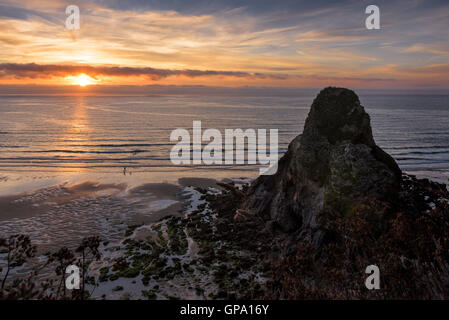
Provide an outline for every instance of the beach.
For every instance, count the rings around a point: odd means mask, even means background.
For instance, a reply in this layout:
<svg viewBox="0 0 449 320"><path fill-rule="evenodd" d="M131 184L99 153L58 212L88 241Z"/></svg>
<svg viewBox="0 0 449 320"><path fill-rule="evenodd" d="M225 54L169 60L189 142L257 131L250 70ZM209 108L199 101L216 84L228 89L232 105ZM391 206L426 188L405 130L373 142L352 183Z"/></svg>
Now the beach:
<svg viewBox="0 0 449 320"><path fill-rule="evenodd" d="M311 99L309 95L295 97L262 99L250 97L236 99L177 97L37 97L0 97L1 128L0 141L0 235L5 238L15 234L27 234L38 248L37 260L45 260L44 253L64 247L75 249L82 239L94 235L100 236L102 258L90 266L92 275L98 280L103 277L91 296L96 299L140 299L151 298L166 299L178 297L200 299L219 296L220 289L212 271L203 270L198 254L199 246L187 233L189 214L208 214L204 195L223 192L217 181L241 186L258 177L259 165L177 166L170 162L169 153L174 143L169 141L170 131L180 127L191 131L192 119L202 119L203 126L220 128L278 128L280 156L287 150L288 143L302 131ZM362 96L373 122L373 132L377 142L394 157L403 171L421 177L446 183L449 176L449 117L446 96L420 97L393 96ZM171 221L177 221L175 234L186 246L180 253L168 246L160 252L165 264L174 268L184 265L180 274L173 273L172 278L148 283L144 275L127 276L125 270L115 277L110 269L118 257L125 256L133 260L142 240L169 241L168 235L160 235L160 230L170 226ZM261 266L254 264L251 284L267 281L262 275ZM25 267L14 272L11 277L21 277L29 270ZM41 277L49 276L53 270L47 270ZM57 115L49 118L45 115L51 113ZM31 117L37 110L39 117Z"/></svg>

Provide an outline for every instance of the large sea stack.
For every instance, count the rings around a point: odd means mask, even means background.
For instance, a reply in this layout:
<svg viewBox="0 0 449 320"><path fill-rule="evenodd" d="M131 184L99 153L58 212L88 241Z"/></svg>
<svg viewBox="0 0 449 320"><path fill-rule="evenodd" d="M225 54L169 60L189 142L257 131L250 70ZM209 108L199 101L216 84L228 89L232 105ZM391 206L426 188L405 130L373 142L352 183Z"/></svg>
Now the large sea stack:
<svg viewBox="0 0 449 320"><path fill-rule="evenodd" d="M250 186L240 189L232 185L222 185L227 191L210 202L218 217L214 237L221 233L221 238L253 255L254 259L248 265L258 266L270 275L272 280L258 297L284 299L449 299L449 193L446 185L402 173L395 161L375 144L368 115L353 91L341 88L326 88L320 92L313 102L302 133L290 143L288 150L280 160L276 174L257 178ZM380 290L368 290L366 268L375 265L381 271Z"/></svg>
<svg viewBox="0 0 449 320"><path fill-rule="evenodd" d="M270 176L260 176L250 187L242 207L245 211L260 216L274 227L286 232L297 232L302 240L307 239L316 244L320 243L324 234L322 229L323 219L329 214L348 215L351 209L373 199L383 200L397 196L401 179L401 172L395 160L374 143L369 116L361 105L358 97L353 91L342 88L329 87L322 90L314 100L305 123L304 131L291 142L285 155L280 159L277 173Z"/></svg>

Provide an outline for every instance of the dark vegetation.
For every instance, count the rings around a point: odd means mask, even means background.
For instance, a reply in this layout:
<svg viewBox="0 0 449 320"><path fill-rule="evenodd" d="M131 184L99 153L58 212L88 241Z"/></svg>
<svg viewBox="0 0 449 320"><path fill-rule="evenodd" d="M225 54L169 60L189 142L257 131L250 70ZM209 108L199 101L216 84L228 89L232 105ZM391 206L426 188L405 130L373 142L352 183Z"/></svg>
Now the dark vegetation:
<svg viewBox="0 0 449 320"><path fill-rule="evenodd" d="M277 299L449 299L449 193L445 185L410 176L403 175L400 196L393 201L385 202L374 199L369 203L342 210L337 206L335 211L326 213L328 223L323 226L324 241L318 246L309 241L299 240L300 236L296 233L286 234L267 227L251 215L239 213L233 216L241 201L229 192L213 200L215 209L223 219L227 219L233 236L232 241L251 250L260 250L259 261L272 277L272 281L252 298ZM365 268L373 263L380 268L381 290L368 290L365 286ZM235 222L236 218L245 222ZM263 235L257 230L264 230ZM265 264L270 261L269 267Z"/></svg>
<svg viewBox="0 0 449 320"><path fill-rule="evenodd" d="M57 252L45 254L46 261L37 265L23 277L16 277L9 282L10 273L16 269L25 265L30 259L35 257L36 253L36 246L32 244L28 235L13 235L6 239L0 238L0 252L6 254L6 270L1 280L0 295L0 300L29 299L64 300L82 300L90 297L91 293L85 290L85 286L87 282L92 280L89 276L87 271L90 263L95 259L99 260L100 256L99 249L100 241L99 237L95 236L84 238L75 251L65 247L61 248ZM76 265L80 267L80 289L67 290L65 284L67 276L66 268L70 265ZM39 280L39 274L45 268L53 268L56 277L46 280ZM0 268L0 274L2 274L2 268Z"/></svg>

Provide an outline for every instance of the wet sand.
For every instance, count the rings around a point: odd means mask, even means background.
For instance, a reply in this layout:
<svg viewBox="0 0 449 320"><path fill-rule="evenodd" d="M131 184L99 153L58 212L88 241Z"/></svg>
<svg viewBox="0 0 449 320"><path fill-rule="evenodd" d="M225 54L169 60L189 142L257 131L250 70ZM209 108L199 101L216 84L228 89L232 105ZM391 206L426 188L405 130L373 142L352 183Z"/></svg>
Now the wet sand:
<svg viewBox="0 0 449 320"><path fill-rule="evenodd" d="M0 221L4 220L28 218L44 213L54 205L61 205L79 199L96 197L108 195L117 195L126 191L128 186L124 183L116 184L102 184L98 182L90 181L86 181L71 185L66 182L45 188L40 189L30 192L13 195L4 196L0 196ZM149 183L130 189L127 193L127 198L132 198L138 196L149 196L149 201L169 200L178 201L182 200L179 196L180 186L189 186L205 188L210 187L217 187L216 180L207 178L179 178L179 185L167 183ZM163 209L155 211L166 211L167 207Z"/></svg>
<svg viewBox="0 0 449 320"><path fill-rule="evenodd" d="M179 178L178 183L182 186L190 186L203 188L214 187L218 187L217 184L217 180L210 178Z"/></svg>
<svg viewBox="0 0 449 320"><path fill-rule="evenodd" d="M4 237L20 233L30 235L32 241L46 249L57 248L63 246L75 246L84 236L99 235L105 242L119 239L127 225L153 223L169 215L181 216L185 205L185 196L181 193L185 187L217 187L216 180L207 178L180 178L178 184L166 183L147 183L130 189L126 183L101 183L97 181L85 181L72 184L65 182L22 193L11 195L0 196L0 236Z"/></svg>
<svg viewBox="0 0 449 320"><path fill-rule="evenodd" d="M100 281L92 298L97 299L146 299L145 294L151 294L158 298L181 297L195 299L204 299L206 294L217 294L218 287L214 282L213 274L206 271L205 267L196 263L201 256L199 245L189 235L183 224L172 224L168 233L168 221L180 221L196 212L208 210L202 197L206 189L215 194L220 189L216 180L208 178L180 178L177 183L148 183L131 187L124 183L102 183L95 181L85 181L72 184L65 182L14 195L0 196L0 237L19 233L29 235L33 243L38 245L38 256L22 269L16 270L11 274L11 279L23 277L29 273L31 267L39 264L45 252L53 252L64 246L74 250L84 237L98 235L102 241L100 245L101 259L89 265L90 274L98 279L106 268L112 276L116 259L128 256L141 250L128 245L138 241L151 241L162 244L162 259L166 259L168 264L179 276L168 278L153 279L147 283L142 276L112 278ZM186 245L185 251L174 250L170 236L184 241ZM40 271L39 279L44 280L54 277L54 270L46 268ZM240 184L242 179L236 179L233 183ZM198 286L205 288L202 292L197 291ZM6 263L0 259L0 267ZM204 219L214 219L212 215ZM125 288L117 291L118 286ZM153 292L158 287L157 293Z"/></svg>
<svg viewBox="0 0 449 320"><path fill-rule="evenodd" d="M122 184L101 184L97 182L88 181L70 186L65 183L27 193L25 193L9 196L0 196L0 220L19 219L27 218L47 212L53 205L61 205L76 200L88 197L97 197L101 195L111 194L117 194L126 190L126 185Z"/></svg>

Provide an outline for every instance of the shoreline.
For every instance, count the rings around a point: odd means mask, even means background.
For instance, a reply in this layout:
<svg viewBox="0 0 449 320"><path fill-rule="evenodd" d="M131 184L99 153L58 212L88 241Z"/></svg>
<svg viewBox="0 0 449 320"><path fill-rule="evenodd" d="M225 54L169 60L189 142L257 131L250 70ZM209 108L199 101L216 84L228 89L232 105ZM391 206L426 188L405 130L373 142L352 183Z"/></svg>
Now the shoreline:
<svg viewBox="0 0 449 320"><path fill-rule="evenodd" d="M254 216L235 213L240 204L249 180L230 180L218 186L213 184L212 180L184 180L181 194L185 205L179 214L168 214L155 221L129 221L123 225L118 237L110 242L102 239L99 249L102 258L90 262L86 290L91 293L90 299L110 300L145 299L177 300L182 299L197 300L220 299L274 299L285 298L274 293L282 283L276 273L279 267L285 268L285 263L291 264L287 253L295 242L291 235L276 232L275 227ZM417 194L421 194L421 187L439 187L423 180L417 180L410 175L404 182L418 188ZM423 201L427 206L432 207L436 198L433 197ZM168 190L173 191L173 185L165 185L161 194ZM18 270L17 276L26 274L26 268ZM152 185L139 189L148 191L156 186ZM197 186L188 186L189 182ZM45 279L45 273L41 279Z"/></svg>
<svg viewBox="0 0 449 320"><path fill-rule="evenodd" d="M207 252L202 252L201 246L189 233L186 221L210 222L211 217L206 217L211 211L207 206L207 196L221 193L222 187L218 186L216 180L207 178L179 178L179 185L163 183L142 185L124 192L124 186L104 185L88 182L73 185L66 188L64 184L55 189L59 192L68 193L65 199L60 199L59 206L65 201L78 203L79 207L83 207L82 199L91 199L94 194L104 197L104 192L113 189L119 192L107 193L108 198L118 196L130 199L146 195L147 204L160 204L160 207L153 206L154 212L150 214L135 214L116 222L118 227L112 236L110 227L106 230L110 238L102 238L100 248L102 260L92 262L89 268L98 283L91 298L98 299L154 299L173 299L177 298L206 299L219 296L220 292L219 287L214 281L214 268L204 267L202 259L210 259ZM139 260L143 243L158 247L159 267L155 269L156 279L150 280L142 274L145 270L115 269L116 260L124 257L132 263L135 259ZM25 276L30 270L31 265L42 263L45 259L44 253L48 250L53 251L62 246L75 248L77 242L62 238L62 242L47 244L31 235L31 241L39 246L37 258L11 274L12 279ZM225 179L222 183L231 183L240 187L249 182L249 179ZM42 272L38 279L48 279L54 277L49 269ZM12 219L16 222L27 220L39 219L41 213L24 218ZM69 234L68 230L62 227L59 234ZM172 246L171 241L174 236L178 245ZM201 234L202 239L209 237L209 234ZM171 270L169 274L161 269L167 268ZM45 202L49 198L41 198L34 196ZM49 231L38 230L41 235ZM90 232L85 236L98 233ZM23 194L33 198L32 194ZM95 288L90 285L89 291ZM1 224L0 228L4 228L5 224ZM161 201L175 201L162 203Z"/></svg>
<svg viewBox="0 0 449 320"><path fill-rule="evenodd" d="M218 179L199 177L181 177L174 183L163 182L145 183L130 187L124 182L114 183L89 180L72 182L62 179L62 183L54 184L49 183L44 187L29 191L0 196L0 235L5 236L24 232L32 235L39 231L33 224L37 224L47 227L51 227L52 232L62 234L73 231L78 237L83 233L79 229L75 230L67 229L64 223L68 218L74 218L75 222L69 223L68 227L74 227L77 223L80 228L90 221L103 218L118 225L142 223L146 224L155 222L169 215L181 215L188 199L181 195L185 187L190 186L202 189L217 187L217 182L221 181L226 183L242 181L247 184L254 178L226 178ZM85 233L94 233L105 227L100 225L96 228L90 224ZM417 176L418 179L425 179L449 185L445 179L438 180ZM50 226L39 220L47 221L49 220L58 221L59 224ZM7 176L0 176L0 184L8 182ZM52 246L49 241L43 241L37 238L37 242ZM93 207L93 214L89 220L89 207ZM109 214L99 214L99 211L109 211ZM56 246L64 244L64 238ZM411 177L417 177L411 173ZM106 227L112 228L112 224ZM44 228L43 234L47 233Z"/></svg>

